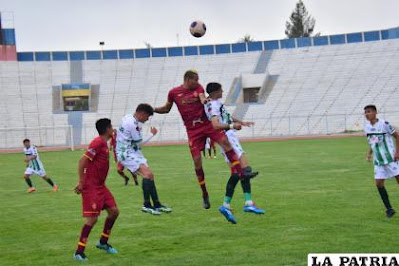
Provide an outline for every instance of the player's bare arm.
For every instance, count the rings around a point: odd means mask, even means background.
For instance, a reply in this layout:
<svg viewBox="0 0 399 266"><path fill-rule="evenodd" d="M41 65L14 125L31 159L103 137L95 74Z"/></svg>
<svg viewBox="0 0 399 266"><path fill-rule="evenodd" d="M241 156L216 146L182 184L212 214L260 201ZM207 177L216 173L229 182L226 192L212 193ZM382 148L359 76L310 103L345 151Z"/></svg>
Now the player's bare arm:
<svg viewBox="0 0 399 266"><path fill-rule="evenodd" d="M372 154L373 152L371 148L369 148L369 149L366 156L366 160L369 162L373 161L372 160Z"/></svg>
<svg viewBox="0 0 399 266"><path fill-rule="evenodd" d="M89 162L89 158L85 156L81 156L83 157L79 160L78 169L79 179L78 183L74 189L76 194L81 194L82 190L83 190L84 182L84 177L85 177L84 173L84 169L87 168L88 162Z"/></svg>
<svg viewBox="0 0 399 266"><path fill-rule="evenodd" d="M154 108L154 112L160 114L164 114L169 113L173 105L173 103L168 101L164 106Z"/></svg>
<svg viewBox="0 0 399 266"><path fill-rule="evenodd" d="M397 161L399 161L399 133L397 132L395 132L391 135L395 138L396 142L395 140L396 146L396 151L394 156L394 160Z"/></svg>
<svg viewBox="0 0 399 266"><path fill-rule="evenodd" d="M200 93L199 96L199 98L202 104L205 105L208 101L209 100L205 95L204 93Z"/></svg>
<svg viewBox="0 0 399 266"><path fill-rule="evenodd" d="M214 129L219 130L227 130L232 129L241 130L242 127L240 123L235 122L235 123L230 125L228 124L224 124L220 123L217 116L213 116L211 120L212 125Z"/></svg>
<svg viewBox="0 0 399 266"><path fill-rule="evenodd" d="M29 155L31 156L27 156L25 159L25 163L26 161L27 163L32 160L37 158L37 155Z"/></svg>
<svg viewBox="0 0 399 266"><path fill-rule="evenodd" d="M249 127L255 124L256 123L252 122L242 121L234 117L232 117L232 121L235 123L238 123L242 125L243 126Z"/></svg>
<svg viewBox="0 0 399 266"><path fill-rule="evenodd" d="M150 134L140 142L139 141L138 145L142 146L149 142L157 133L158 131L155 127L151 127L150 130Z"/></svg>

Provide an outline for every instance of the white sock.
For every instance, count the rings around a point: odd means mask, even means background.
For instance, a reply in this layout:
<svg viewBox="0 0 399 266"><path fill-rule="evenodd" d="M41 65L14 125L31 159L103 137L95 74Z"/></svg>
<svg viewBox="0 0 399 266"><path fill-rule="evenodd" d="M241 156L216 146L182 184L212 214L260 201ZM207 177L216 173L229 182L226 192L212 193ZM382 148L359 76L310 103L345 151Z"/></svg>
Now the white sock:
<svg viewBox="0 0 399 266"><path fill-rule="evenodd" d="M230 204L228 203L223 203L223 206L229 209L230 209Z"/></svg>
<svg viewBox="0 0 399 266"><path fill-rule="evenodd" d="M245 201L245 206L249 206L254 205L253 201L251 200L247 201Z"/></svg>

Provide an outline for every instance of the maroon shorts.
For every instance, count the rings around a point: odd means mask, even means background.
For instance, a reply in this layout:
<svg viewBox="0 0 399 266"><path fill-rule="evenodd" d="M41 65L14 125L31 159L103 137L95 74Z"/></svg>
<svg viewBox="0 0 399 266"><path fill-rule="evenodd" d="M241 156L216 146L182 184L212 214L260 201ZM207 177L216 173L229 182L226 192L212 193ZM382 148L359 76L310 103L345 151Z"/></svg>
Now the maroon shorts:
<svg viewBox="0 0 399 266"><path fill-rule="evenodd" d="M123 172L124 171L124 167L119 161L117 164L117 171L119 172Z"/></svg>
<svg viewBox="0 0 399 266"><path fill-rule="evenodd" d="M99 216L102 210L110 208L117 206L114 198L112 194L108 189L109 188L103 187L105 188L96 189L84 190L82 193L82 198L83 216L88 217Z"/></svg>
<svg viewBox="0 0 399 266"><path fill-rule="evenodd" d="M205 125L195 129L187 130L189 144L190 150L192 157L196 157L201 156L201 152L204 148L206 141L207 138L209 137L212 141L217 142L226 137L224 131L220 130L215 130L210 122Z"/></svg>

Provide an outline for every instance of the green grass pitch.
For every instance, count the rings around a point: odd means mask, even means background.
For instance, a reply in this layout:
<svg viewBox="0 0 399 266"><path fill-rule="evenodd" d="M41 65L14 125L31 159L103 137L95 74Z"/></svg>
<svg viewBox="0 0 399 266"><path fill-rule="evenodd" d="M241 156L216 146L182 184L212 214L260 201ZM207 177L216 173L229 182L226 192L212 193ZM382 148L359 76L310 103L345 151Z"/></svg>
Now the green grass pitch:
<svg viewBox="0 0 399 266"><path fill-rule="evenodd" d="M200 188L197 184L187 146L144 147L144 152L154 172L161 201L174 209L173 213L156 217L140 212L142 200L141 187L123 186L123 180L117 174L113 162L107 180L107 185L114 194L121 213L111 234L110 243L120 251L115 255L108 255L94 247L101 232L105 216L101 216L89 239L86 251L90 265L306 265L307 253L351 253L360 252L391 253L397 251L398 243L399 214L390 220L385 217L384 208L374 185L373 166L365 161L367 146L364 138L353 137L312 140L293 140L266 142L248 142L243 144L253 167L261 173L252 183L254 201L268 212L262 216L243 212L243 195L240 185L236 190L232 203L238 222L237 226L230 224L219 214L218 208L222 202L229 170L220 156L215 160L203 160L212 207L209 211L202 208ZM60 185L59 193L52 193L48 185L37 177L32 178L38 192L29 195L22 177L24 170L23 154L0 154L1 225L0 260L2 265L76 265L72 258L84 220L81 216L81 199L72 190L77 181L77 163L83 151L53 151L40 154L48 175ZM388 180L387 187L393 206L399 209L399 187L394 180Z"/></svg>

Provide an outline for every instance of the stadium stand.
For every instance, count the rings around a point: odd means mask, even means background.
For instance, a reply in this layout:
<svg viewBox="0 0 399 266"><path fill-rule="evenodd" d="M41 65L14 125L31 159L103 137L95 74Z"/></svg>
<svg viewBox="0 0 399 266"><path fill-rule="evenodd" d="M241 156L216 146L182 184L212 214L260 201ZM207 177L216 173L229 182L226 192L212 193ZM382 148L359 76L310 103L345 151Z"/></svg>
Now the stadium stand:
<svg viewBox="0 0 399 266"><path fill-rule="evenodd" d="M0 61L0 100L1 130L5 136L0 142L0 148L19 147L24 136L33 139L37 145L53 146L74 144L86 144L96 133L92 125L98 118L107 117L112 119L114 126L118 125L123 115L133 111L137 104L145 102L158 106L166 102L168 90L182 83L183 73L189 69L197 69L200 74L200 82L204 85L211 81L218 81L223 85L226 102L230 111L245 119L255 121L257 126L240 132L240 137L259 138L271 136L329 134L361 129L363 124L362 107L367 104L376 104L383 116L392 121L399 121L399 28L389 30L274 41L200 46L106 51L42 52L21 52L17 54L18 61ZM60 85L76 82L91 83L91 108L87 111L65 112L61 106ZM153 140L161 142L186 140L186 136L176 106L169 115L155 115L149 124L160 128L160 134ZM259 88L256 102L245 103L244 89L254 86ZM72 126L74 133L69 132Z"/></svg>

